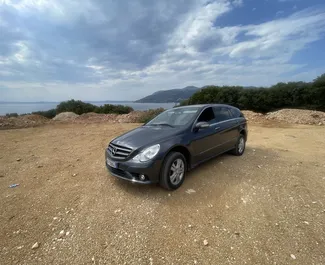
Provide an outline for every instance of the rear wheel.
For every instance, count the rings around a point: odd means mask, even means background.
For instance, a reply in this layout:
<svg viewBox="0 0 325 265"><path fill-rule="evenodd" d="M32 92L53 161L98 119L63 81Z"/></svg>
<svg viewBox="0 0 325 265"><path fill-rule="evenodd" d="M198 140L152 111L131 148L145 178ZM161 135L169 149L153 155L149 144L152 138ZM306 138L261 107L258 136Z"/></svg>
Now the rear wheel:
<svg viewBox="0 0 325 265"><path fill-rule="evenodd" d="M164 161L161 172L160 181L160 185L164 188L170 190L174 190L180 187L182 184L184 180L186 172L187 164L184 155L178 152L172 152L167 155L167 156Z"/></svg>
<svg viewBox="0 0 325 265"><path fill-rule="evenodd" d="M239 136L236 144L235 149L234 149L230 152L234 155L239 156L243 155L244 151L245 151L246 143L245 138L243 134L239 134L241 135Z"/></svg>

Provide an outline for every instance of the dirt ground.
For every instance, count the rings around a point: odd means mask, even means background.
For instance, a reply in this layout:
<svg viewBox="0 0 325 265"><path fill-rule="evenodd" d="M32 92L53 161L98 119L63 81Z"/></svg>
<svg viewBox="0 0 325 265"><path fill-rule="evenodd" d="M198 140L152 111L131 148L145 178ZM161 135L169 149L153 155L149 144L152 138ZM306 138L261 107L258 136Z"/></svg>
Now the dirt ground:
<svg viewBox="0 0 325 265"><path fill-rule="evenodd" d="M274 126L249 125L249 137L246 152L242 157L223 155L204 164L190 173L181 188L171 193L156 186L138 186L109 176L104 164L104 150L110 140L118 134L140 125L134 124L119 124L97 123L93 124L50 124L42 127L0 131L0 264L178 264L278 264L325 265L325 127L300 125ZM14 188L8 188L12 184L20 184ZM38 241L38 246L31 247Z"/></svg>

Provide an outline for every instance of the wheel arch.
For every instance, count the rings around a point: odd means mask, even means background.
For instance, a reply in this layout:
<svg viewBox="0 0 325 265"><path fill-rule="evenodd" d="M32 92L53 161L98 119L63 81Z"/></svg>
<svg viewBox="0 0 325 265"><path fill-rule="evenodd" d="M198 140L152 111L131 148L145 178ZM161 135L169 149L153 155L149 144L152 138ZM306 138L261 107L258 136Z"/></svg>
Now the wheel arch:
<svg viewBox="0 0 325 265"><path fill-rule="evenodd" d="M185 159L186 159L187 169L188 170L190 169L191 163L191 154L187 147L186 147L182 145L178 145L171 147L166 153L163 159L163 160L172 152L178 152L184 155Z"/></svg>
<svg viewBox="0 0 325 265"><path fill-rule="evenodd" d="M246 142L247 140L247 133L245 129L242 129L242 131L241 129L239 134L244 136Z"/></svg>

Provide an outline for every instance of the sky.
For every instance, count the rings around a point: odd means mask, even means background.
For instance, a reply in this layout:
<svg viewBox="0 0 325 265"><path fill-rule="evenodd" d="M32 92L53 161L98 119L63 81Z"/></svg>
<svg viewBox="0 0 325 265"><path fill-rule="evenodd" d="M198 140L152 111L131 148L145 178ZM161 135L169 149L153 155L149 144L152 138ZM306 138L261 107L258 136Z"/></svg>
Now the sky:
<svg viewBox="0 0 325 265"><path fill-rule="evenodd" d="M325 0L162 0L158 1L144 0L0 0L0 101L58 101L70 99L91 100L135 100L160 90L180 88L191 85L198 86L215 85L270 86L278 82L299 81L311 81L325 72Z"/></svg>

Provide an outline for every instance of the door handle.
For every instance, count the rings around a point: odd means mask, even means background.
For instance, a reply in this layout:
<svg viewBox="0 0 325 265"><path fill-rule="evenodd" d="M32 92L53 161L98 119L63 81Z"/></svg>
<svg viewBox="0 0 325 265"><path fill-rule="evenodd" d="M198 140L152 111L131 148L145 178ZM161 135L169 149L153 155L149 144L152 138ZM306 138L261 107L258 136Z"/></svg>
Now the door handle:
<svg viewBox="0 0 325 265"><path fill-rule="evenodd" d="M216 127L215 130L221 129L220 128L220 127Z"/></svg>

